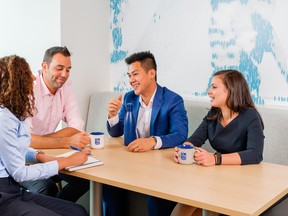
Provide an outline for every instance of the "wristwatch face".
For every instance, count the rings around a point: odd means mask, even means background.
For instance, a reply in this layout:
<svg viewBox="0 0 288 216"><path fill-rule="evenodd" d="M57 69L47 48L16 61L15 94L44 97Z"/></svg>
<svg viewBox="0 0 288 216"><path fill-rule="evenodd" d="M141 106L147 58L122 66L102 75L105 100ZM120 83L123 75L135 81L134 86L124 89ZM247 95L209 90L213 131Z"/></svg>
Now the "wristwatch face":
<svg viewBox="0 0 288 216"><path fill-rule="evenodd" d="M153 137L155 144L153 147L153 150L157 144L157 138L155 136L151 136L152 139Z"/></svg>

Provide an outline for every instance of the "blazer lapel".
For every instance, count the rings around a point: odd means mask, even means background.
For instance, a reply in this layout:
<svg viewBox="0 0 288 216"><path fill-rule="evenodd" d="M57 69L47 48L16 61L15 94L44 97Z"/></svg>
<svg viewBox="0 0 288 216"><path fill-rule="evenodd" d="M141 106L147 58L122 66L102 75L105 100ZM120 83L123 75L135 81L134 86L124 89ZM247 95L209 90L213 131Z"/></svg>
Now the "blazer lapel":
<svg viewBox="0 0 288 216"><path fill-rule="evenodd" d="M163 88L159 85L157 83L157 90L153 101L151 117L150 126L150 135L154 135L154 126L156 118L159 112L163 102Z"/></svg>
<svg viewBox="0 0 288 216"><path fill-rule="evenodd" d="M132 102L133 104L133 115L135 116L135 120L137 123L139 108L140 108L139 97L141 96L136 96L134 101Z"/></svg>

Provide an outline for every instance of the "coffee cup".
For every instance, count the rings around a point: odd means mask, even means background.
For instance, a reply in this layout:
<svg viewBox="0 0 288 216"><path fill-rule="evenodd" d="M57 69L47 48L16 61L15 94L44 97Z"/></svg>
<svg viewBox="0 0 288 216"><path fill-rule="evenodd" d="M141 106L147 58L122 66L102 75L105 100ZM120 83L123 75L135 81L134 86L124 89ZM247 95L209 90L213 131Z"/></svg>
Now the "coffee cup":
<svg viewBox="0 0 288 216"><path fill-rule="evenodd" d="M179 150L179 152L178 150L179 155L178 159L180 164L191 164L195 162L194 158L194 154L197 150L194 149L196 148L192 145L186 144L182 144L177 146Z"/></svg>
<svg viewBox="0 0 288 216"><path fill-rule="evenodd" d="M90 134L91 142L90 144L91 148L99 149L104 148L104 133L102 132L91 132Z"/></svg>

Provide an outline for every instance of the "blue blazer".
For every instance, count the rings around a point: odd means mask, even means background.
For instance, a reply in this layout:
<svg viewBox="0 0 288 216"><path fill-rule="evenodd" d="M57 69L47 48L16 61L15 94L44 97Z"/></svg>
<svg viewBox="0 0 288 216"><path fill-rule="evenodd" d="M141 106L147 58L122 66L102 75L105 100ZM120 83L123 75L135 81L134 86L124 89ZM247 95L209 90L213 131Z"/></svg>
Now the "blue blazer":
<svg viewBox="0 0 288 216"><path fill-rule="evenodd" d="M151 117L150 128L150 136L159 136L162 141L162 148L171 148L183 143L187 139L188 133L188 121L184 104L182 97L168 89L157 84L157 90L153 101ZM119 123L111 128L107 121L107 129L109 134L113 137L123 136L124 131L124 127L123 123L126 112L126 103L133 103L133 113L137 122L139 108L140 106L139 99L140 95L135 95L134 91L129 91L131 92L126 93L124 97L122 106L119 113Z"/></svg>

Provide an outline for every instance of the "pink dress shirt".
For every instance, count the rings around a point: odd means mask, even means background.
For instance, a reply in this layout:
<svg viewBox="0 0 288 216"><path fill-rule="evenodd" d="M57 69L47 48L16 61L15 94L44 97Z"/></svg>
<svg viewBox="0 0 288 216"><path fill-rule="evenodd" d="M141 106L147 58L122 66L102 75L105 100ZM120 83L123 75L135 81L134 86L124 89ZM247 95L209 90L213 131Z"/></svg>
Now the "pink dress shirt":
<svg viewBox="0 0 288 216"><path fill-rule="evenodd" d="M55 131L60 121L63 120L67 125L67 127L71 127L76 129L80 131L84 131L84 121L82 120L80 110L73 92L70 80L68 79L62 87L56 91L55 95L51 94L49 90L45 84L42 75L42 71L39 71L34 82L34 86L35 106L38 109L34 113L33 117L27 119L30 129L30 133L38 135L44 135L52 133Z"/></svg>

